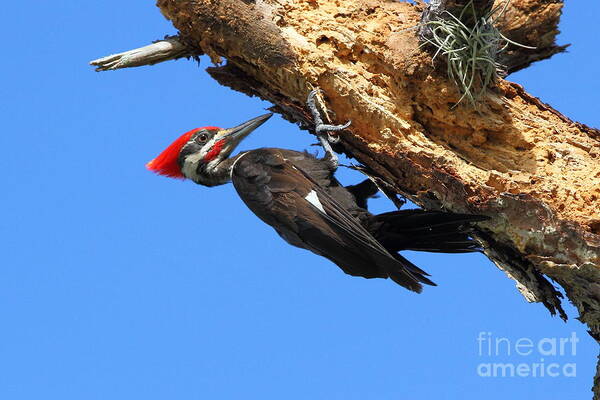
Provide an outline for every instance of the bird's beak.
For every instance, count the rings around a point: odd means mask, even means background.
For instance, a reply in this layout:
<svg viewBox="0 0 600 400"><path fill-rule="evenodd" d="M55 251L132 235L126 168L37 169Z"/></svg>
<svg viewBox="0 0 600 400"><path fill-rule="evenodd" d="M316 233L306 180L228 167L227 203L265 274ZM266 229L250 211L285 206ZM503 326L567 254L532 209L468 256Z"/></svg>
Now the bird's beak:
<svg viewBox="0 0 600 400"><path fill-rule="evenodd" d="M217 134L217 141L221 140L225 140L225 147L221 153L225 152L227 156L232 152L243 139L269 119L274 114L268 113L252 119L237 126L232 128L220 130Z"/></svg>

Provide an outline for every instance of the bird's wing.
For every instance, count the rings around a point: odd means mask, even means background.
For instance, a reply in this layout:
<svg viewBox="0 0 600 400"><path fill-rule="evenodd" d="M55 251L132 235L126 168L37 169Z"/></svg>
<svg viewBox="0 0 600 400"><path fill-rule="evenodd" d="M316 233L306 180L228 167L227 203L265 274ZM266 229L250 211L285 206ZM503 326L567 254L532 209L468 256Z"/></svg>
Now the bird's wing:
<svg viewBox="0 0 600 400"><path fill-rule="evenodd" d="M275 228L281 236L291 244L310 250L331 260L347 273L370 278L377 277L389 277L403 286L415 291L422 290L419 281L430 284L430 281L417 277L399 260L390 254L385 249L356 219L307 173L283 156L281 152L275 149L261 149L245 153L235 164L232 171L232 181L241 198L254 213L265 222Z"/></svg>
<svg viewBox="0 0 600 400"><path fill-rule="evenodd" d="M332 163L328 160L319 158L307 151L301 152L283 149L267 149L265 150L275 151L279 154L286 160L298 168L304 171L311 176L311 178L323 187L329 187L333 182L337 182L334 175L336 169Z"/></svg>
<svg viewBox="0 0 600 400"><path fill-rule="evenodd" d="M318 158L314 155L306 151L302 152L282 149L269 149L268 147L267 151L273 151L278 153L289 163L306 174L314 184L325 190L332 197L346 210L350 211L353 216L366 212L366 196L372 196L378 189L374 186L375 190L371 187L367 187L364 182L361 184L349 187L345 187L340 184L334 175L336 168L327 157L323 158Z"/></svg>

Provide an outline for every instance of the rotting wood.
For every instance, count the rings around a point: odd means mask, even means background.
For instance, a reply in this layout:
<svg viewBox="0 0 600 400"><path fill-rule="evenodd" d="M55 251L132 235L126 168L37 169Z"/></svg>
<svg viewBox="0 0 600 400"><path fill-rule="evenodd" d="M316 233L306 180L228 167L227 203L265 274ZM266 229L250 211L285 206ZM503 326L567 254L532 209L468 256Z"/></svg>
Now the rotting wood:
<svg viewBox="0 0 600 400"><path fill-rule="evenodd" d="M322 87L338 120L354 120L351 130L343 139L344 150L378 173L417 203L433 208L444 208L462 212L483 212L496 218L485 226L496 242L509 247L524 257L516 264L529 270L519 273L506 266L499 265L519 282L519 288L528 300L542 302L553 312L561 312L559 294L541 274L545 274L560 284L579 309L581 318L596 332L600 327L600 300L592 296L591 288L584 289L591 301L579 302L573 294L582 290L571 284L583 270L596 276L600 244L597 233L600 216L598 208L589 207L600 198L597 131L572 122L531 96L516 84L503 81L478 112L464 106L451 108L458 98L458 92L432 68L430 56L420 50L413 28L418 23L420 9L410 4L385 1L260 1L249 3L238 0L173 1L159 0L158 6L188 40L217 60L224 56L228 61L228 66L211 69L210 73L224 84L271 101L289 119L310 126L310 119L302 104L307 93L314 86Z"/></svg>
<svg viewBox="0 0 600 400"><path fill-rule="evenodd" d="M313 86L323 89L336 123L352 119L353 125L342 139L343 150L379 174L382 178L421 206L462 212L483 213L495 219L483 225L490 258L513 279L527 300L543 303L551 312L563 315L559 293L545 276L561 285L595 338L600 338L600 207L600 147L598 131L573 122L527 93L518 85L502 80L477 113L466 105L452 108L460 94L432 65L430 56L419 48L415 30L422 8L405 3L379 0L330 1L320 0L304 1L270 0L247 2L239 0L202 0L190 1L158 0L159 7L186 39L216 60L227 58L228 65L210 70L211 75L226 85L270 101L287 119L310 126L310 119L302 103ZM538 47L538 51L515 49L505 61L511 71L528 65L530 61L560 51L554 43L562 2L514 1L502 20L504 34L513 40ZM272 62L273 54L282 54L277 63Z"/></svg>
<svg viewBox="0 0 600 400"><path fill-rule="evenodd" d="M543 303L552 312L565 317L560 304L560 295L548 278L559 284L579 311L579 319L587 324L593 337L600 340L600 131L572 121L528 93L519 85L502 80L477 112L467 105L453 106L461 95L432 65L431 56L419 48L415 29L424 6L383 0L302 0L157 0L163 14L172 21L186 43L199 52L208 54L216 64L226 59L228 64L208 70L220 83L250 95L256 95L275 104L273 110L310 130L311 121L303 103L309 90L318 86L323 90L335 122L354 121L336 148L357 159L410 199L427 208L486 214L494 218L483 225L480 239L489 246L485 253L517 283L517 288L528 301ZM510 73L565 49L554 44L562 1L514 0L499 24L505 36L522 44L537 46L536 50L512 48L503 60Z"/></svg>

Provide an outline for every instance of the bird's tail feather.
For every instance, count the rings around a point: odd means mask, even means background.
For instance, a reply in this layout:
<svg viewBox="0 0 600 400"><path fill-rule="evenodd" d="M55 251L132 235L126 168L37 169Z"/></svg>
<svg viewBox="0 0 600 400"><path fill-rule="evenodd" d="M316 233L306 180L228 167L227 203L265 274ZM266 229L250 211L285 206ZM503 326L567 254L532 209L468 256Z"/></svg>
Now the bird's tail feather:
<svg viewBox="0 0 600 400"><path fill-rule="evenodd" d="M459 214L421 210L402 210L376 215L373 219L378 226L376 237L392 255L401 250L408 250L449 253L460 253L481 251L480 245L471 237L474 222L486 221L488 217L479 215Z"/></svg>
<svg viewBox="0 0 600 400"><path fill-rule="evenodd" d="M429 285L434 286L438 286L427 277L431 275L429 274L415 265L407 259L397 253L392 253L395 259L400 262L405 269L409 272L411 276L415 278L418 282ZM394 280L395 275L392 271L389 276Z"/></svg>

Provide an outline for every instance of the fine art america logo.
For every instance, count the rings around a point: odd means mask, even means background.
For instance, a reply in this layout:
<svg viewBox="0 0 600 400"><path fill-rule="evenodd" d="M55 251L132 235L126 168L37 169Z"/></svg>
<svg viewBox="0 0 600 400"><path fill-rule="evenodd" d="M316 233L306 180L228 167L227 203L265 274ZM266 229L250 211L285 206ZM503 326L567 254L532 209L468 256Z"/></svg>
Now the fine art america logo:
<svg viewBox="0 0 600 400"><path fill-rule="evenodd" d="M579 339L574 331L569 337L548 337L535 340L524 337L516 339L495 336L490 332L480 332L477 338L478 346L478 351L481 361L477 366L477 374L481 377L532 377L536 378L551 377L576 377L576 363L573 361L576 355Z"/></svg>

